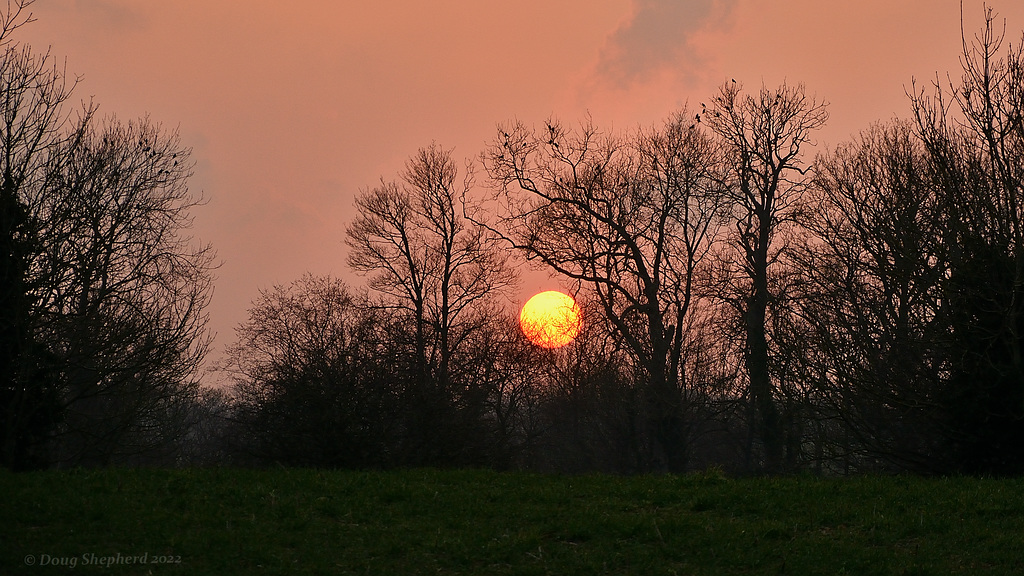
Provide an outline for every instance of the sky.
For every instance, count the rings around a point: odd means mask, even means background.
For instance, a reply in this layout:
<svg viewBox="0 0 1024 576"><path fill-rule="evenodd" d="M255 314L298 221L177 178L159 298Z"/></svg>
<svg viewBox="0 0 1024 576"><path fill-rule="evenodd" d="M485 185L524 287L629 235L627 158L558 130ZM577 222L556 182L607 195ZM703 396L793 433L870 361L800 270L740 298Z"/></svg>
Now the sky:
<svg viewBox="0 0 1024 576"><path fill-rule="evenodd" d="M31 7L37 21L19 31L17 38L40 50L47 47L80 79L76 98L99 103L100 113L127 120L145 115L180 135L197 165L189 187L209 201L195 212L194 237L213 244L220 260L209 323L216 334L214 360L230 342L260 289L291 282L307 272L338 276L358 287L366 280L346 269L345 227L353 218L353 198L362 190L396 176L409 156L434 141L466 160L474 160L496 134L496 124L513 119L539 125L551 116L572 123L589 114L597 125L614 131L650 126L687 104L694 110L733 78L749 90L798 82L829 107L830 121L816 139L821 150L844 141L873 122L908 115L907 89L958 74L961 39L960 0L516 0L374 0L274 0L39 0ZM1024 2L993 0L990 4L1007 22L1008 38L1018 44L1024 26ZM557 278L529 272L509 305L519 306L533 293L562 286ZM984 22L981 1L963 0L964 30L971 36Z"/></svg>

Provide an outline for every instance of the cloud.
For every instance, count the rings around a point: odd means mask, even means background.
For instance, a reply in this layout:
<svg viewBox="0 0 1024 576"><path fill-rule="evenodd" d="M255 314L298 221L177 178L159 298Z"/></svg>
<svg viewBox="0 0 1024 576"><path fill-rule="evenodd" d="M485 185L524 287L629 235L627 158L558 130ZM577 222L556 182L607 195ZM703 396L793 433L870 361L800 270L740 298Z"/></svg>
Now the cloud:
<svg viewBox="0 0 1024 576"><path fill-rule="evenodd" d="M696 69L701 60L689 44L694 34L719 21L733 8L737 0L633 0L633 13L631 19L612 33L601 50L596 72L601 80L626 88L668 67L681 68L683 72Z"/></svg>

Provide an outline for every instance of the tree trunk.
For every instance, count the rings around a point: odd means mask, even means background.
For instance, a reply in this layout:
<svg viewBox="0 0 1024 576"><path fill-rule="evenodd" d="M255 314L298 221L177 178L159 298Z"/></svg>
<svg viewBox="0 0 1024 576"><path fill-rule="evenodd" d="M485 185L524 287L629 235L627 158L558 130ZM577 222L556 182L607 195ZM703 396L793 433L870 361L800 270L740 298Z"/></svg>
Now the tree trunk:
<svg viewBox="0 0 1024 576"><path fill-rule="evenodd" d="M762 237L758 248L753 255L753 290L748 300L746 317L747 347L745 361L749 379L750 399L756 421L752 423L762 440L764 449L764 472L775 473L781 471L783 455L783 442L779 412L775 404L770 372L766 326L768 299L767 266L767 239Z"/></svg>

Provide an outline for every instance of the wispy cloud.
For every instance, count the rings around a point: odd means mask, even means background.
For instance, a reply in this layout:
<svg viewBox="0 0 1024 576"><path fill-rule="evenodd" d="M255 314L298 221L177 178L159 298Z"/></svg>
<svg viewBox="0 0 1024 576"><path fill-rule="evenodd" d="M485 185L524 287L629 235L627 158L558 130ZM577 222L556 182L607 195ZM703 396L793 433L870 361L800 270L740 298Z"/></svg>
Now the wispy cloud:
<svg viewBox="0 0 1024 576"><path fill-rule="evenodd" d="M631 19L612 33L602 49L595 72L601 81L625 88L668 67L678 67L683 73L699 66L699 56L691 50L690 41L694 34L728 14L738 0L633 0L633 13Z"/></svg>

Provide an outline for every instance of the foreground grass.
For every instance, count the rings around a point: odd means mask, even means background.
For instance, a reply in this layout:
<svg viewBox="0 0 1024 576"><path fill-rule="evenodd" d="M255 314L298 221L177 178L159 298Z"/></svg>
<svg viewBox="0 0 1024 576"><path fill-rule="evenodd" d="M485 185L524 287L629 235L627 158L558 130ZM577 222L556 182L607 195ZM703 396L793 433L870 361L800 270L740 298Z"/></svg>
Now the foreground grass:
<svg viewBox="0 0 1024 576"><path fill-rule="evenodd" d="M537 475L480 471L333 472L328 470L99 470L16 474L0 471L0 574L98 573L117 574L666 574L1024 574L1024 480L882 478L828 479L728 479L715 475L633 477ZM75 567L51 565L75 561Z"/></svg>

